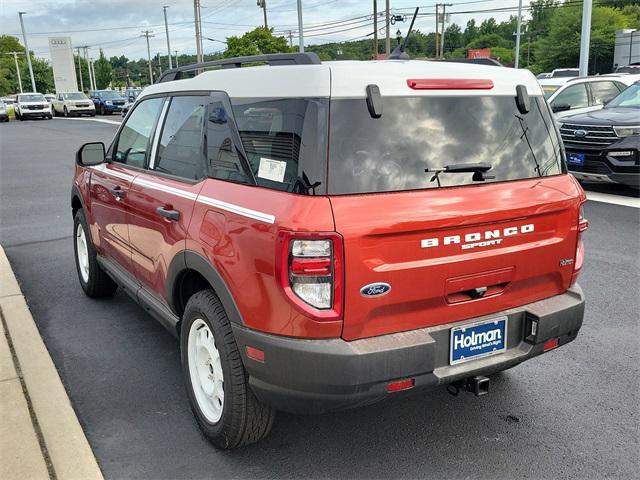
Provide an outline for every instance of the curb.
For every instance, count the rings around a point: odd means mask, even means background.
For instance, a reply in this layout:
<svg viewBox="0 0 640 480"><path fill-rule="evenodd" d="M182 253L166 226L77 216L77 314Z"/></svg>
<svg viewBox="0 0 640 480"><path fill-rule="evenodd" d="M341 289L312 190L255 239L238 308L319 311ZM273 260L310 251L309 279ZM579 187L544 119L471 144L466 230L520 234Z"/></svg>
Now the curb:
<svg viewBox="0 0 640 480"><path fill-rule="evenodd" d="M14 364L23 382L23 388L32 418L33 427L38 435L43 457L48 464L49 478L56 480L104 480L101 471L76 415L52 360L41 337L4 251L0 245L0 311L6 326L6 335L12 351Z"/></svg>

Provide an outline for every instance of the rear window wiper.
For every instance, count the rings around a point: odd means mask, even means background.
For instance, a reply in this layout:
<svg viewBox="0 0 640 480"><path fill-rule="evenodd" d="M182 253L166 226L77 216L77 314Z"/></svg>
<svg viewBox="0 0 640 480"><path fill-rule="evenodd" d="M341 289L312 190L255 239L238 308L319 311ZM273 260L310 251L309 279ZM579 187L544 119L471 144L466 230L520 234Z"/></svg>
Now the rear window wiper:
<svg viewBox="0 0 640 480"><path fill-rule="evenodd" d="M461 163L459 164L453 164L440 167L429 168L425 169L425 173L434 173L434 174L430 181L438 181L438 187L441 187L439 176L442 173L473 173L472 181L484 181L488 179L492 179L496 178L485 174L492 168L492 165L485 163Z"/></svg>

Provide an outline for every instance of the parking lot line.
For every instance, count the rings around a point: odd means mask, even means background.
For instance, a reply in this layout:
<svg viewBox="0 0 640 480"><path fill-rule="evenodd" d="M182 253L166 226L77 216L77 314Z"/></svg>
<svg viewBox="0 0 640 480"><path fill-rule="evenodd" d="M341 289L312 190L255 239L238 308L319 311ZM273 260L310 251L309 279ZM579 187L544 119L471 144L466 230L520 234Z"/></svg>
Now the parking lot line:
<svg viewBox="0 0 640 480"><path fill-rule="evenodd" d="M640 198L635 198L604 193L587 191L586 193L588 200L597 202L601 202L618 205L631 207L636 208L640 208Z"/></svg>
<svg viewBox="0 0 640 480"><path fill-rule="evenodd" d="M97 122L110 124L119 125L122 123L117 121L112 120L93 118L94 117L84 118L66 118L54 117L54 119L59 120L66 120L87 121L93 121Z"/></svg>

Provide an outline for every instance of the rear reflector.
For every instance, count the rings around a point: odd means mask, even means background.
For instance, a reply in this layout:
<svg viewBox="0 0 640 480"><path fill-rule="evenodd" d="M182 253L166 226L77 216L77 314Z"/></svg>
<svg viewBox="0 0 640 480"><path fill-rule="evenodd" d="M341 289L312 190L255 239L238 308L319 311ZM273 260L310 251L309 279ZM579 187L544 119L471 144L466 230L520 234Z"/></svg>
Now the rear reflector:
<svg viewBox="0 0 640 480"><path fill-rule="evenodd" d="M386 388L387 392L391 393L406 390L413 388L415 381L414 379L406 379L394 382L388 384Z"/></svg>
<svg viewBox="0 0 640 480"><path fill-rule="evenodd" d="M543 351L545 352L555 348L558 347L559 343L559 339L555 338L557 339L550 340L545 343L543 347Z"/></svg>
<svg viewBox="0 0 640 480"><path fill-rule="evenodd" d="M250 346L246 346L246 351L247 357L258 362L263 363L265 362L265 351Z"/></svg>
<svg viewBox="0 0 640 480"><path fill-rule="evenodd" d="M411 89L418 90L488 90L494 87L492 80L486 79L408 79L407 84Z"/></svg>

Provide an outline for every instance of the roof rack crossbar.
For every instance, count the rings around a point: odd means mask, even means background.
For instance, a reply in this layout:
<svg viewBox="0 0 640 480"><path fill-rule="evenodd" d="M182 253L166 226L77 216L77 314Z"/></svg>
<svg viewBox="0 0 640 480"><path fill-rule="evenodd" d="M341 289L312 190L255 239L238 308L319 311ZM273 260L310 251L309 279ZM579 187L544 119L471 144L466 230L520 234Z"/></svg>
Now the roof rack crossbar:
<svg viewBox="0 0 640 480"><path fill-rule="evenodd" d="M307 65L322 64L316 53L312 52L305 53L281 53L239 57L230 58L193 64L182 66L163 72L156 83L160 83L183 79L183 72L189 72L214 67L220 67L224 69L233 68L239 68L246 64L257 63L266 63L271 66L294 65Z"/></svg>

